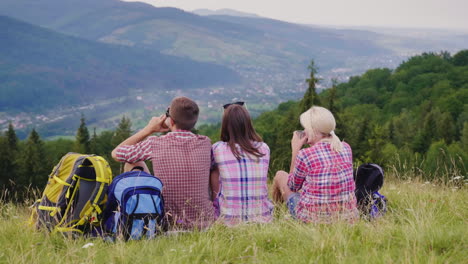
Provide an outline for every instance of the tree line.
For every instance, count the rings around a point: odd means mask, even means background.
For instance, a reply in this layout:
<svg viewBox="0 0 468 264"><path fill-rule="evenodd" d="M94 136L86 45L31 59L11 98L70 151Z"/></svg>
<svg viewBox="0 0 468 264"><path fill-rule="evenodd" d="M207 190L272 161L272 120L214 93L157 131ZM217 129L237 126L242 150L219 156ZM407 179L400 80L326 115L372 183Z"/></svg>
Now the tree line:
<svg viewBox="0 0 468 264"><path fill-rule="evenodd" d="M467 174L468 158L468 50L463 50L452 56L446 52L438 53L426 53L411 58L394 70L386 69L372 69L360 76L351 77L348 82L339 84L334 80L332 87L317 94L317 68L312 60L309 66L310 75L306 80L308 87L302 99L298 101L288 101L254 119L254 127L271 149L270 176L279 169L288 170L291 155L290 140L294 130L302 129L299 120L299 115L313 105L323 106L331 110L335 116L337 123L336 134L351 145L356 165L365 162L375 162L401 175L419 175L428 179L459 176L463 177ZM111 151L121 142L132 134L131 121L124 116L114 131L103 131L97 135L95 128L90 134L83 115L74 140L69 139L43 140L34 128L26 139L20 141L16 135L13 125L9 125L8 130L0 134L0 185L4 191L3 196L15 194L21 199L21 193L31 187L43 188L46 183L47 176L63 155L71 151L82 153L92 153L102 156L108 160L114 174L118 174L122 166L111 158ZM196 132L210 137L214 143L219 140L220 124L200 126Z"/></svg>
<svg viewBox="0 0 468 264"><path fill-rule="evenodd" d="M1 198L10 199L22 200L29 191L38 188L42 188L46 185L48 176L51 172L62 156L69 152L86 153L93 153L104 157L109 163L114 174L119 173L121 169L121 164L113 160L111 156L111 152L115 147L132 134L130 119L124 116L120 121L115 131L104 131L97 135L95 128L91 134L86 125L85 117L82 115L79 126L77 130L75 140L59 138L61 139L46 141L42 140L35 129L30 132L27 139L20 141L17 136L12 124L10 123L7 131L0 134L0 184L2 191Z"/></svg>
<svg viewBox="0 0 468 264"><path fill-rule="evenodd" d="M403 177L410 175L418 175L427 179L441 178L466 177L468 166L468 50L463 50L452 56L448 52L434 53L424 53L409 59L394 70L386 69L372 69L360 76L351 77L348 82L338 84L335 80L330 88L318 94L316 87L319 80L317 76L317 68L312 60L309 68L310 76L306 80L308 86L303 98L298 101L291 101L280 104L275 110L264 113L254 120L254 126L263 139L271 147L270 175L280 169L289 170L291 152L290 141L294 130L302 129L299 122L299 115L313 105L323 106L331 110L337 121L336 134L352 146L355 165L366 162L377 163ZM208 135L215 141L219 140L219 124L217 125L206 125L199 128L200 132Z"/></svg>

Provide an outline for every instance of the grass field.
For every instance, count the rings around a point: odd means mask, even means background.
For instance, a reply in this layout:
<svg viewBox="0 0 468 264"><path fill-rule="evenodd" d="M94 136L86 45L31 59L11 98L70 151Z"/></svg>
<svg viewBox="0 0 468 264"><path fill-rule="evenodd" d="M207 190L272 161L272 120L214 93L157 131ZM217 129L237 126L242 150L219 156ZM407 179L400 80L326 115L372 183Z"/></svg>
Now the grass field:
<svg viewBox="0 0 468 264"><path fill-rule="evenodd" d="M166 235L150 241L141 241L106 243L98 239L69 239L57 234L52 235L35 231L26 224L29 214L28 206L0 202L0 263L468 263L468 189L462 184L457 185L437 184L415 180L392 180L391 174L381 192L389 198L389 211L386 216L374 222L360 221L352 226L342 223L330 225L307 225L292 221L282 206L277 206L274 223L265 225L247 224L233 228L217 225L204 232L180 233L176 235ZM88 242L94 244L83 249Z"/></svg>

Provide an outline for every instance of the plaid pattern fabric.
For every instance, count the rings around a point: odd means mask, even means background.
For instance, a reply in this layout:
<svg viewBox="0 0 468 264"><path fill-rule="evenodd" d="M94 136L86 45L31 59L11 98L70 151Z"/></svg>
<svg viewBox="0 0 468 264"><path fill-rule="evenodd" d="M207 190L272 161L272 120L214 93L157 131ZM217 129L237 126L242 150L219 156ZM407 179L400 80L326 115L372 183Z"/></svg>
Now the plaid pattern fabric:
<svg viewBox="0 0 468 264"><path fill-rule="evenodd" d="M288 179L288 185L291 190L295 192L300 191L300 199L296 209L297 218L305 222L328 223L339 219L352 221L358 217L358 213L356 205L356 198L354 193L355 187L353 176L352 151L350 147L347 143L343 142L343 151L339 153L332 150L329 142L322 141L308 148L300 150L295 161L295 169Z"/></svg>
<svg viewBox="0 0 468 264"><path fill-rule="evenodd" d="M214 212L212 204L209 198L209 178L211 162L211 142L206 136L196 135L188 131L178 131L168 133L167 135L158 137L152 136L134 145L121 146L117 150L117 157L119 161L133 163L139 161L151 159L155 176L161 179L164 185L163 189L163 193L165 201L165 207L170 223L171 223L183 229L200 228L204 228L210 225L214 220Z"/></svg>
<svg viewBox="0 0 468 264"><path fill-rule="evenodd" d="M212 146L214 161L214 165L219 169L220 175L220 190L218 197L220 216L221 220L227 225L234 225L241 222L271 222L273 206L268 198L267 177L270 155L269 147L264 142L255 142L254 146L266 156L259 158L251 155L247 155L238 147L243 156L240 160L236 159L227 143L219 141Z"/></svg>

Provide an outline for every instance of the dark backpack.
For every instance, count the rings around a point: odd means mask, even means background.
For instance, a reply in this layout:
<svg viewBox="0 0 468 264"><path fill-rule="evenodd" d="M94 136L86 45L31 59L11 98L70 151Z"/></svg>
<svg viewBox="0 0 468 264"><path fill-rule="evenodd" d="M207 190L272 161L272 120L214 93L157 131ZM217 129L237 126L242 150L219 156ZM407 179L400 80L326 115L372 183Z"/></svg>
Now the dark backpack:
<svg viewBox="0 0 468 264"><path fill-rule="evenodd" d="M114 178L108 189L108 199L104 216L104 227L106 234L113 238L120 237L126 240L137 240L145 237L150 239L165 230L164 219L164 200L162 196L162 189L163 185L160 179L141 170L137 171L134 170L124 173Z"/></svg>
<svg viewBox="0 0 468 264"><path fill-rule="evenodd" d="M372 219L382 216L386 213L387 209L387 201L386 197L382 195L378 192L383 185L384 179L384 174L383 170L379 165L371 163L367 163L359 166L355 172L354 179L356 184L356 188L355 192L357 200L358 207L361 213L365 218Z"/></svg>

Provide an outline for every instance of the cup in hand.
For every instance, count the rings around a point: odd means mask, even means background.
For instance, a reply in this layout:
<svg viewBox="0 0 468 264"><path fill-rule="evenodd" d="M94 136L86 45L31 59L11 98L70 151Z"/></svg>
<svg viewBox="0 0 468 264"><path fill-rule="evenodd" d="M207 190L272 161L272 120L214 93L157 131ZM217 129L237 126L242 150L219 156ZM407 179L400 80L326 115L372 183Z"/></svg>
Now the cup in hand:
<svg viewBox="0 0 468 264"><path fill-rule="evenodd" d="M300 139L304 138L306 135L304 130L298 130L294 131L295 135L296 133L299 138Z"/></svg>

